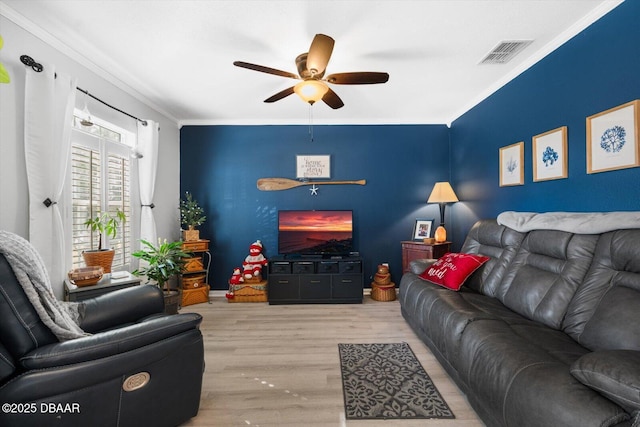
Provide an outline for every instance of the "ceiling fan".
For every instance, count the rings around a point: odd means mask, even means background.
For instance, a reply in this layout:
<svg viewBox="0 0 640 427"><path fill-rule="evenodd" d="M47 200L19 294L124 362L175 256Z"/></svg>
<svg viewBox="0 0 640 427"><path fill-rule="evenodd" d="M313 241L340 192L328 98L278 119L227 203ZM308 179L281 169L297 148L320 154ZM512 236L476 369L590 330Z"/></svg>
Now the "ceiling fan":
<svg viewBox="0 0 640 427"><path fill-rule="evenodd" d="M316 34L311 44L308 52L298 55L295 61L299 75L264 66L249 63L241 61L235 61L233 65L252 70L303 81L268 98L264 102L271 103L296 93L306 102L312 104L321 99L330 107L334 109L340 108L345 105L338 95L329 87L326 83L352 85L386 83L389 78L388 73L380 72L351 72L330 74L324 78L325 71L334 47L334 39L324 34Z"/></svg>

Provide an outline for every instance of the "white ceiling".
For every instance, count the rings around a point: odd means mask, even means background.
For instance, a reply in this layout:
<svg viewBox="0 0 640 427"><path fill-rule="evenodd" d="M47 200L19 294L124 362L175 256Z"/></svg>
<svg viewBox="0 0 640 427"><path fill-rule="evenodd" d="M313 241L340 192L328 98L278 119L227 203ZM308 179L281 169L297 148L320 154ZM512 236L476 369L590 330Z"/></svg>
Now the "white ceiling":
<svg viewBox="0 0 640 427"><path fill-rule="evenodd" d="M621 0L310 0L158 0L3 0L5 13L45 30L38 35L53 40L70 56L125 90L134 88L140 99L181 124L301 124L309 123L309 107L294 94L270 105L261 101L294 84L294 80L235 67L232 61L239 60L297 73L294 57L307 51L315 33L323 33L335 38L335 47L325 74L355 71L384 71L390 74L389 83L374 85L331 85L346 105L335 111L321 102L312 107L313 123L387 124L391 123L448 124L517 75L619 4ZM505 65L479 65L480 60L502 40L535 40L526 49ZM108 94L95 93L99 97L108 101Z"/></svg>

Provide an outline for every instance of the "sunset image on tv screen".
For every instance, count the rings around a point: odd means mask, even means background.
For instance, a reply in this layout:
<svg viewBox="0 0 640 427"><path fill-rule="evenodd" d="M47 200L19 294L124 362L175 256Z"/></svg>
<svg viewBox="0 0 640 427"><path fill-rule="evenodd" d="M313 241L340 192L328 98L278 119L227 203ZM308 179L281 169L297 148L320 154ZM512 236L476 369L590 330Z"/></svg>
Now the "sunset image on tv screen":
<svg viewBox="0 0 640 427"><path fill-rule="evenodd" d="M279 253L285 254L296 253L346 253L352 249L352 234L353 228L352 211L280 211L278 227L279 233Z"/></svg>

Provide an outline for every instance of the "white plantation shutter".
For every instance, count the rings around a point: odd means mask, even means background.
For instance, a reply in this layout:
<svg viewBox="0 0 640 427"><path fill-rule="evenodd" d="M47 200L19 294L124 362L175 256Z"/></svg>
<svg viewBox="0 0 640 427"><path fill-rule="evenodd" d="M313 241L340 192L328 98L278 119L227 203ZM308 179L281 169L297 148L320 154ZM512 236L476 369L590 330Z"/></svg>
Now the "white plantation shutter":
<svg viewBox="0 0 640 427"><path fill-rule="evenodd" d="M100 152L86 147L73 144L72 149L71 169L72 177L72 232L73 236L72 253L72 264L74 268L84 266L82 252L97 248L97 237L83 224L86 220L96 216L101 209L100 162Z"/></svg>
<svg viewBox="0 0 640 427"><path fill-rule="evenodd" d="M108 210L111 214L115 214L119 210L125 213L127 220L124 224L120 223L118 232L115 239L109 239L109 246L115 250L115 254L113 265L117 267L124 266L128 266L131 253L131 214L130 191L130 165L131 159L128 155L124 156L118 154L108 153L107 184L107 198Z"/></svg>
<svg viewBox="0 0 640 427"><path fill-rule="evenodd" d="M103 247L116 249L113 264L113 270L129 269L131 260L132 236L132 214L130 190L131 186L131 165L130 148L118 142L120 135L113 131L95 125L87 131L75 130L72 139L71 178L72 217L72 257L73 267L84 267L83 251L98 248L98 234L90 231L84 224L87 219L95 217L105 211L115 214L117 210L123 211L127 219L124 224L120 223L116 238L103 237Z"/></svg>

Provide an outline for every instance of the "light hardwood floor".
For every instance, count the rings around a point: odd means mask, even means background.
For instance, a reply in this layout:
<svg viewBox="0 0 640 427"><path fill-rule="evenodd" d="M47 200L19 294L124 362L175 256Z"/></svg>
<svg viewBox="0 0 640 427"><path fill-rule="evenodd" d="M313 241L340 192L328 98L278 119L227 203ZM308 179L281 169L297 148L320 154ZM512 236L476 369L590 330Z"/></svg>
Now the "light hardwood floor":
<svg viewBox="0 0 640 427"><path fill-rule="evenodd" d="M211 304L200 304L182 308L181 312L198 312L205 318L201 327L204 338L206 367L204 375L200 410L198 416L187 422L184 426L339 426L358 427L401 426L466 427L483 426L463 395L441 367L429 350L416 336L401 316L399 302L378 302L365 295L363 304L333 305L269 305L265 303L228 303L224 297L213 297ZM454 420L345 420L337 343L386 343L407 342L410 346L456 416Z"/></svg>

